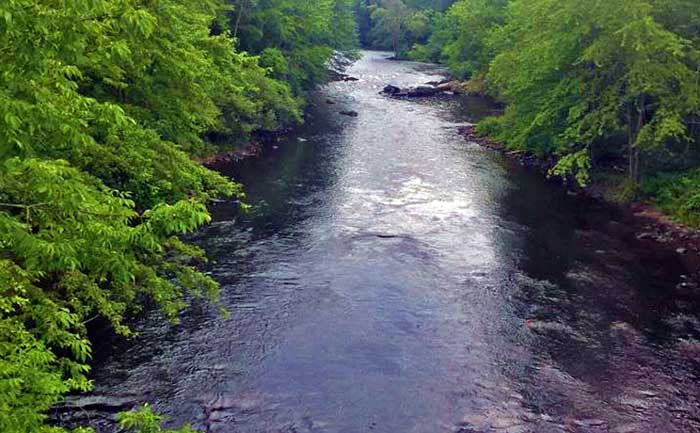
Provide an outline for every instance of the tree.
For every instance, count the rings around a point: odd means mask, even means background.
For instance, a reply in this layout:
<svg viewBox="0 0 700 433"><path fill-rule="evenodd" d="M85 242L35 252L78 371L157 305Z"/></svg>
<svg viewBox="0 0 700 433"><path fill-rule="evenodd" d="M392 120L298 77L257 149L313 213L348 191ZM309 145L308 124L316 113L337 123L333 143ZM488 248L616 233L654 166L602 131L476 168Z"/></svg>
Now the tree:
<svg viewBox="0 0 700 433"><path fill-rule="evenodd" d="M240 48L250 53L262 56L263 65L273 68L273 76L290 84L296 95L302 95L325 79L327 71L326 64L334 50L349 52L357 45L355 13L352 0L324 0L312 2L301 0L232 0L234 11L230 16L231 27L236 35Z"/></svg>
<svg viewBox="0 0 700 433"><path fill-rule="evenodd" d="M505 23L505 12L506 0L461 0L449 8L439 31L434 36L446 42L442 47L441 56L450 69L456 76L465 78L477 76L485 73L496 52L489 44L489 40L498 27Z"/></svg>
<svg viewBox="0 0 700 433"><path fill-rule="evenodd" d="M687 130L683 120L697 109L697 71L690 60L698 54L690 41L664 28L653 18L654 7L644 0L582 3L571 1L558 2L547 0L528 2L514 0L509 7L510 21L499 33L495 46L500 52L492 64L489 79L510 104L505 116L498 121L497 134L512 147L559 155L562 161L552 172L558 174L573 172L582 183L587 182L592 146L626 130L630 178L635 182L639 180L640 154L665 145L670 141L685 139Z"/></svg>
<svg viewBox="0 0 700 433"><path fill-rule="evenodd" d="M206 203L213 197L243 198L241 186L195 162L190 156L205 150L207 137L218 134L242 141L253 131L300 119L299 105L287 84L272 78L257 57L238 51L229 33L213 30L229 8L221 0L137 2L128 0L60 1L9 0L0 5L0 149L0 386L0 431L23 433L50 430L44 425L45 411L68 392L89 390L87 375L91 349L86 327L97 317L110 324L118 334L131 335L126 318L147 303L160 307L164 316L175 322L188 297L203 297L215 302L219 291L216 282L195 268L205 258L200 250L178 239L209 221Z"/></svg>
<svg viewBox="0 0 700 433"><path fill-rule="evenodd" d="M417 43L424 43L430 34L431 28L431 12L408 7L403 0L380 0L375 4L368 6L372 27L368 36L373 48L392 50L397 57L405 57L410 49Z"/></svg>

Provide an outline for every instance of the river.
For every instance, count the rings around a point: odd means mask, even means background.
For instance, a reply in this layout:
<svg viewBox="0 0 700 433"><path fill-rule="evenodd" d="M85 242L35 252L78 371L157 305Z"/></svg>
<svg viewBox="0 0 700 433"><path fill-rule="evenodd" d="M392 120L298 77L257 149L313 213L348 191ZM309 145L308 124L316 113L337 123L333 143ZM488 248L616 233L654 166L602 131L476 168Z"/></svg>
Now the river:
<svg viewBox="0 0 700 433"><path fill-rule="evenodd" d="M137 326L140 336L134 340L103 342L109 356L95 360L95 397L151 402L177 424L188 421L204 432L461 433L652 432L700 432L700 333L698 291L683 284L683 269L674 252L644 247L629 231L623 216L571 196L541 176L519 168L500 155L467 142L457 134L457 126L490 113L490 107L477 99L393 100L378 94L385 84L415 85L439 78L440 71L432 66L387 60L384 53L369 52L348 71L360 81L331 83L318 92L306 125L258 158L219 168L245 184L252 212L241 216L230 202L214 206L215 222L193 237L212 259L207 269L222 285L222 303L231 314L225 318L205 306L195 305L176 327L165 326L157 317L146 317ZM112 415L86 406L81 413L99 427ZM343 110L357 110L358 117L340 115Z"/></svg>

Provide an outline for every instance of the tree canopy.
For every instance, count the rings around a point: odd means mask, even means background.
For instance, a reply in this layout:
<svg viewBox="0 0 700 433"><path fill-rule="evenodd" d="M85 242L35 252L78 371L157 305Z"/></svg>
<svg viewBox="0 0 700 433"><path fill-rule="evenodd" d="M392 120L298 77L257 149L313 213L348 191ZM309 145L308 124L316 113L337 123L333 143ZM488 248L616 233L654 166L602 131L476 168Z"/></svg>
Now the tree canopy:
<svg viewBox="0 0 700 433"><path fill-rule="evenodd" d="M350 0L320 0L311 2L304 0L231 0L235 10L229 16L234 36L239 43L240 48L250 53L260 56L262 65L272 70L272 76L290 84L296 95L301 94L316 85L326 74L326 62L334 49L350 51L357 47L357 37L354 10L354 2Z"/></svg>
<svg viewBox="0 0 700 433"><path fill-rule="evenodd" d="M434 21L441 12L454 2L446 0L359 0L356 5L361 40L364 46L375 49L391 50L400 58L405 58L416 45L426 43L435 25Z"/></svg>
<svg viewBox="0 0 700 433"><path fill-rule="evenodd" d="M206 259L202 251L178 239L209 221L206 203L214 197L244 198L241 186L197 163L193 157L247 142L255 131L272 130L301 121L303 92L324 79L324 67L333 49L350 50L356 38L352 3L330 0L313 5L305 1L227 3L222 0L64 0L6 0L0 6L0 234L0 432L62 431L46 425L45 412L66 393L90 390L89 365L92 350L86 326L97 317L110 324L119 335L131 336L128 319L146 304L158 306L165 317L175 322L187 299L199 297L217 301L217 283L197 270L196 265ZM134 426L156 425L145 415ZM251 18L236 20L237 12Z"/></svg>
<svg viewBox="0 0 700 433"><path fill-rule="evenodd" d="M700 162L697 127L700 111L700 18L696 7L689 0L583 0L458 0L447 11L433 19L434 24L427 42L414 48L409 55L416 59L445 62L455 76L474 80L487 92L507 105L504 115L482 121L479 130L504 142L511 150L531 152L543 158L555 157L558 161L551 174L574 178L581 184L588 184L594 175L608 176L624 165L628 175L620 194L630 199L646 189L653 196L673 197L700 212L700 196L685 189L670 188L669 172L695 171ZM700 185L690 180L699 177L689 173L685 178L687 184Z"/></svg>

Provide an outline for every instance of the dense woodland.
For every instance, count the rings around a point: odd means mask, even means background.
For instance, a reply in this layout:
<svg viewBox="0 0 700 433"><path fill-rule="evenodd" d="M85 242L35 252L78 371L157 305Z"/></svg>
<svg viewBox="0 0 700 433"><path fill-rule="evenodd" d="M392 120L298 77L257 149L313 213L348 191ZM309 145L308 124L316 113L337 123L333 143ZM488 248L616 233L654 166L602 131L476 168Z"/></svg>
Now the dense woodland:
<svg viewBox="0 0 700 433"><path fill-rule="evenodd" d="M360 41L365 47L392 50L400 57L445 63L454 76L470 81L468 87L503 102L505 114L483 121L478 129L511 148L558 161L550 173L575 179L581 184L607 182L618 199L648 198L683 222L700 225L700 11L695 0L465 0L451 1L351 0L4 0L0 6L0 293L0 432L63 432L47 425L46 411L66 394L90 390L91 345L86 330L94 322L109 324L118 335L132 336L128 320L144 308L160 308L165 319L174 321L190 299L202 297L216 303L218 284L197 270L204 252L178 239L209 221L206 203L216 197L244 198L242 187L197 163L196 158L231 149L261 131L273 131L302 122L307 93L325 79L328 60L336 49L351 54ZM123 426L136 431L159 431L160 418L146 410L122 415Z"/></svg>
<svg viewBox="0 0 700 433"><path fill-rule="evenodd" d="M205 203L214 197L242 197L242 187L195 162L194 157L217 152L247 141L252 133L300 123L306 92L322 80L333 49L349 50L356 46L354 4L348 0L240 0L70 0L62 1L4 0L0 5L0 233L0 432L62 431L46 426L45 412L65 394L90 390L88 377L91 348L86 329L92 322L107 322L119 335L132 335L127 320L142 308L158 306L166 318L175 321L188 299L202 297L216 302L218 284L195 268L205 258L200 250L179 240L178 235L191 232L210 220ZM152 431L159 421L147 411L124 416L124 426Z"/></svg>
<svg viewBox="0 0 700 433"><path fill-rule="evenodd" d="M492 97L506 105L505 114L482 121L478 131L503 143L512 151L528 152L553 163L549 174L565 177L584 185L601 185L610 199L625 202L647 198L680 222L700 226L700 8L695 0L459 0L449 3L389 0L365 2L363 9L369 25L365 42L374 47L394 50L399 58L445 63L455 77L467 80L467 90Z"/></svg>

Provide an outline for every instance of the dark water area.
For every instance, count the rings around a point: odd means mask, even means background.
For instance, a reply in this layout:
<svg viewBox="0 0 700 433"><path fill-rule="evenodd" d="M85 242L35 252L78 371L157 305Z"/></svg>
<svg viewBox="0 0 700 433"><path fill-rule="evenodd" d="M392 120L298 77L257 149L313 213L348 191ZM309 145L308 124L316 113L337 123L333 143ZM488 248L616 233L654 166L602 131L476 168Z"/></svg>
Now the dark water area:
<svg viewBox="0 0 700 433"><path fill-rule="evenodd" d="M349 72L360 81L331 83L317 94L306 126L259 157L219 169L245 184L252 212L242 216L231 202L214 206L215 222L193 237L212 259L207 269L222 285L222 303L232 314L224 318L202 305L188 310L179 326L167 326L154 317L139 322L140 337L127 342L113 341L96 363L94 396L73 402L84 409L76 413L106 431L110 429L108 405L116 402L147 401L172 418L173 425L188 422L205 432L403 432L509 432L700 432L700 293L687 281L678 254L637 241L624 214L571 196L552 183L459 136L456 127L494 111L478 99L392 100L377 94L388 83L404 87L434 80L442 72L431 66L385 60L388 54L369 52ZM343 110L357 110L359 117L341 116Z"/></svg>

